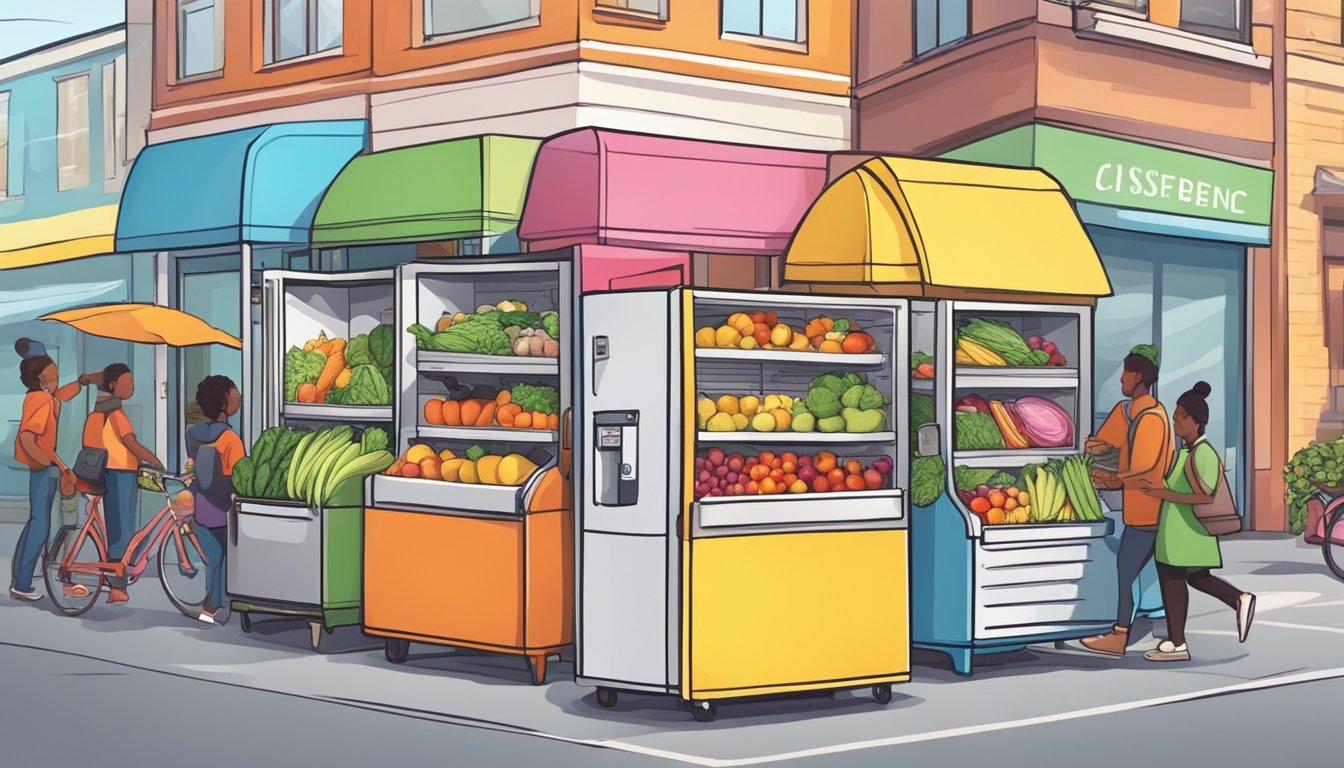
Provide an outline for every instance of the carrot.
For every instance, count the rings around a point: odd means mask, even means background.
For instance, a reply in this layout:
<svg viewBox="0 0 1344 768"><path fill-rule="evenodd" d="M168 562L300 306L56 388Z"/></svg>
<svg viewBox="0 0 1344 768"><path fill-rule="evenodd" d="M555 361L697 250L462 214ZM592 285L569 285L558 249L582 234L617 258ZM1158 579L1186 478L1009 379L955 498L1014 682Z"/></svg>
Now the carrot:
<svg viewBox="0 0 1344 768"><path fill-rule="evenodd" d="M511 401L511 392L503 388L495 398L495 403L500 406L508 405Z"/></svg>
<svg viewBox="0 0 1344 768"><path fill-rule="evenodd" d="M508 403L498 407L495 416L497 422L502 426L507 427L511 427L515 426L515 420L518 415L522 413L522 408L515 403Z"/></svg>
<svg viewBox="0 0 1344 768"><path fill-rule="evenodd" d="M447 400L442 407L442 423L446 426L462 426L461 409L461 402L454 400Z"/></svg>
<svg viewBox="0 0 1344 768"><path fill-rule="evenodd" d="M526 429L532 427L532 413L523 411L516 415L513 421L513 428Z"/></svg>
<svg viewBox="0 0 1344 768"><path fill-rule="evenodd" d="M487 401L483 407L481 413L476 422L476 426L490 426L494 421L497 408L497 404L492 401Z"/></svg>
<svg viewBox="0 0 1344 768"><path fill-rule="evenodd" d="M482 410L481 401L474 399L461 400L461 422L463 426L474 426L479 418Z"/></svg>
<svg viewBox="0 0 1344 768"><path fill-rule="evenodd" d="M430 425L443 425L443 410L444 401L436 398L430 398L426 403L424 407L424 418L426 423Z"/></svg>
<svg viewBox="0 0 1344 768"><path fill-rule="evenodd" d="M338 352L344 353L347 343L345 339L336 338L329 341L322 345L319 349L323 354L329 357Z"/></svg>
<svg viewBox="0 0 1344 768"><path fill-rule="evenodd" d="M316 383L316 389L320 392L324 393L330 390L338 376L345 366L345 360L343 352L338 351L329 356Z"/></svg>
<svg viewBox="0 0 1344 768"><path fill-rule="evenodd" d="M543 430L547 429L549 420L547 415L538 411L532 412L532 429Z"/></svg>
<svg viewBox="0 0 1344 768"><path fill-rule="evenodd" d="M548 419L548 429L552 431L557 431L559 428L559 418L558 414L551 414Z"/></svg>
<svg viewBox="0 0 1344 768"><path fill-rule="evenodd" d="M317 389L313 383L306 383L298 386L296 398L299 403L316 403Z"/></svg>

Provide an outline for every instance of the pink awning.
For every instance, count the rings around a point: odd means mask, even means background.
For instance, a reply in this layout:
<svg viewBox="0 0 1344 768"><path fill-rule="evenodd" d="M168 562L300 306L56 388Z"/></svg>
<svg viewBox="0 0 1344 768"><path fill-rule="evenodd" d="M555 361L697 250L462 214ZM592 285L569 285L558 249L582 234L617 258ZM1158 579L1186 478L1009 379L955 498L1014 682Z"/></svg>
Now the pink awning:
<svg viewBox="0 0 1344 768"><path fill-rule="evenodd" d="M731 254L772 255L783 253L796 226L827 182L827 154L725 144L581 128L549 139L539 150L518 233L535 250L593 244Z"/></svg>

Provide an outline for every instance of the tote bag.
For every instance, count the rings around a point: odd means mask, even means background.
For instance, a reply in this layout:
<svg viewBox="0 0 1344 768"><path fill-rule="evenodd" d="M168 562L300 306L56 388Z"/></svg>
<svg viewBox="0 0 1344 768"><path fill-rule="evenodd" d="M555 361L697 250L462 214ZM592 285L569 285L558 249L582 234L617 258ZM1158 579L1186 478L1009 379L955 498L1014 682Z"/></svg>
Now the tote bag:
<svg viewBox="0 0 1344 768"><path fill-rule="evenodd" d="M1220 457L1218 457L1219 465L1219 480L1213 502L1209 504L1193 506L1196 517L1212 536L1221 536L1239 532L1242 527L1242 521L1237 509ZM1185 475L1192 488L1203 495L1210 495L1210 491L1204 486L1194 467L1194 451L1198 448L1197 444L1191 451L1185 465Z"/></svg>

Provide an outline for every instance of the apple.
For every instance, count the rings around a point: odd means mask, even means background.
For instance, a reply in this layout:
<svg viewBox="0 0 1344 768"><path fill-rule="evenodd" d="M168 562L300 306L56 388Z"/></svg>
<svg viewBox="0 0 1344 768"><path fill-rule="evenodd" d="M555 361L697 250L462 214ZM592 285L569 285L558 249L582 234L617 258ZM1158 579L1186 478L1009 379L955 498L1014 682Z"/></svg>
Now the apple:
<svg viewBox="0 0 1344 768"><path fill-rule="evenodd" d="M1048 354L1054 354L1058 349L1057 345L1052 342L1046 341L1040 349Z"/></svg>
<svg viewBox="0 0 1344 768"><path fill-rule="evenodd" d="M798 465L804 467L813 465L813 461L811 456L805 454L798 457Z"/></svg>
<svg viewBox="0 0 1344 768"><path fill-rule="evenodd" d="M777 483L781 482L783 479L785 474L781 468L774 468L769 473L768 477Z"/></svg>
<svg viewBox="0 0 1344 768"><path fill-rule="evenodd" d="M796 494L806 493L809 488L808 484L800 479L796 479L788 486L789 493Z"/></svg>
<svg viewBox="0 0 1344 768"><path fill-rule="evenodd" d="M743 457L737 454L732 454L727 461L727 465L733 472L741 472L746 465Z"/></svg>
<svg viewBox="0 0 1344 768"><path fill-rule="evenodd" d="M743 495L746 493L746 489L744 485L740 483L735 483L732 487L732 495Z"/></svg>
<svg viewBox="0 0 1344 768"><path fill-rule="evenodd" d="M724 477L725 481L729 484L738 484L740 476L738 472L729 470Z"/></svg>
<svg viewBox="0 0 1344 768"><path fill-rule="evenodd" d="M813 491L819 493L825 493L831 491L831 485L827 477L819 475L813 479L811 486Z"/></svg>
<svg viewBox="0 0 1344 768"><path fill-rule="evenodd" d="M839 489L843 487L845 482L846 474L845 469L836 466L827 473L827 478L833 488Z"/></svg>
<svg viewBox="0 0 1344 768"><path fill-rule="evenodd" d="M863 474L865 486L868 490L873 490L882 486L883 482L883 478L880 472L872 469L868 469Z"/></svg>
<svg viewBox="0 0 1344 768"><path fill-rule="evenodd" d="M714 497L722 497L723 493L722 489L715 487L710 490L710 495Z"/></svg>
<svg viewBox="0 0 1344 768"><path fill-rule="evenodd" d="M819 477L819 474L814 466L808 464L802 466L798 472L798 478L811 485L816 478Z"/></svg>
<svg viewBox="0 0 1344 768"><path fill-rule="evenodd" d="M746 484L746 495L758 495L760 491L758 483L756 480L752 480Z"/></svg>
<svg viewBox="0 0 1344 768"><path fill-rule="evenodd" d="M1034 350L1040 349L1043 342L1042 338L1038 336L1033 336L1028 339L1029 347Z"/></svg>
<svg viewBox="0 0 1344 768"><path fill-rule="evenodd" d="M730 469L724 464L720 464L715 466L714 473L719 478L726 477Z"/></svg>
<svg viewBox="0 0 1344 768"><path fill-rule="evenodd" d="M976 495L982 497L988 497L990 490L988 486L984 485L980 485L976 490Z"/></svg>
<svg viewBox="0 0 1344 768"><path fill-rule="evenodd" d="M716 467L724 463L726 456L724 451L719 448L712 448L708 453L707 457L710 464Z"/></svg>

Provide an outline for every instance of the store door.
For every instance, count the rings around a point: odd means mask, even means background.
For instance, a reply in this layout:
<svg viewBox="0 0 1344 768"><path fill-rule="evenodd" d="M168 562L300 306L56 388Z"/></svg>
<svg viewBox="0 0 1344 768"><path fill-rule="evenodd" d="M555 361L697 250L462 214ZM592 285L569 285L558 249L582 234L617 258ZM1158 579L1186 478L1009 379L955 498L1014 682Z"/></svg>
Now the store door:
<svg viewBox="0 0 1344 768"><path fill-rule="evenodd" d="M186 258L180 257L174 260L169 300L170 305L199 317L208 323L230 334L240 335L242 320L240 258L238 254ZM169 444L174 452L170 465L180 467L185 459L185 428L206 419L195 401L196 386L205 376L226 375L242 387L242 352L218 344L170 351L168 405Z"/></svg>

